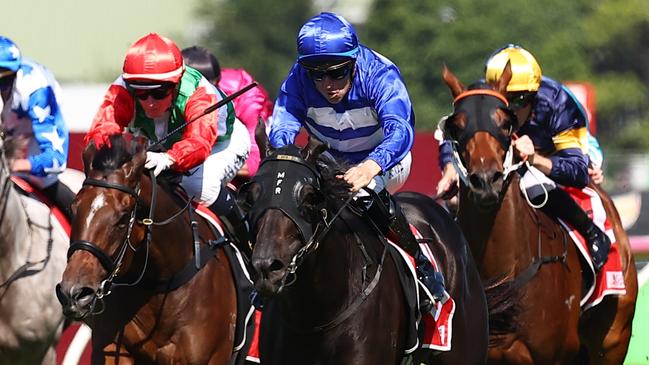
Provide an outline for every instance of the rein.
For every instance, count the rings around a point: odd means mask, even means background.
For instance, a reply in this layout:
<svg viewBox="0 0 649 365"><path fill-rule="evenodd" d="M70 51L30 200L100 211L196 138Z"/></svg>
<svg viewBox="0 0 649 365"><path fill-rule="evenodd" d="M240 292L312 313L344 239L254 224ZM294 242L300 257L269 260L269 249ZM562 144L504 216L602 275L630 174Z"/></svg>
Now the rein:
<svg viewBox="0 0 649 365"><path fill-rule="evenodd" d="M43 259L36 261L30 261L28 260L14 271L5 281L0 284L0 289L7 289L16 281L22 278L37 274L44 270L50 259L54 241L53 234L53 227L50 214L48 217L48 226L44 226L33 222L27 213L27 210L20 198L18 200L23 207L26 217L26 222L30 231L35 227L43 229L47 229L48 233L46 255ZM0 215L0 223L2 223L7 212L7 208L8 196L12 187L11 174L7 174L3 182L0 198L3 202ZM4 155L0 157L3 171L8 171L8 167ZM32 269L40 264L41 267L37 269ZM0 299L6 292L6 290L0 295ZM1 139L5 136L0 136Z"/></svg>

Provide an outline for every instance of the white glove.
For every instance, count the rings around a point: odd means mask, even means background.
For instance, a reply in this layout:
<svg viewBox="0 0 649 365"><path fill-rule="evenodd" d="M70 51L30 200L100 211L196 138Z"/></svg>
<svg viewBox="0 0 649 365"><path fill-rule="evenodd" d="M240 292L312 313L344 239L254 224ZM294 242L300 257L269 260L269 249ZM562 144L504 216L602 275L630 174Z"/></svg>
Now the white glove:
<svg viewBox="0 0 649 365"><path fill-rule="evenodd" d="M147 152L146 159L144 167L147 169L153 169L154 175L157 176L163 171L171 167L175 161L166 153Z"/></svg>

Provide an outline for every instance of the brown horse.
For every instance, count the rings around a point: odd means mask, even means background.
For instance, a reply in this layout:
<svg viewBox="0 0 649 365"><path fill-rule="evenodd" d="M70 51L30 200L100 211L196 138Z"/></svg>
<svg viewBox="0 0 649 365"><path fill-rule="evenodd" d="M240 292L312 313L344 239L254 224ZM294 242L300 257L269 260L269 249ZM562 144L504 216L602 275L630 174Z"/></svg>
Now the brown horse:
<svg viewBox="0 0 649 365"><path fill-rule="evenodd" d="M518 128L516 118L508 108L504 94L512 73L508 64L497 85L477 84L473 90L467 90L445 66L443 76L455 99L454 112L445 123L445 136L458 142L457 161L461 174L459 220L484 279L505 274L514 276L514 286L519 287L518 304L521 310L516 323L517 330L499 337L498 345L489 350L490 364L622 364L630 338L637 291L636 271L628 240L612 202L598 186L593 187L601 194L609 218L614 224L614 232L619 245L627 294L620 296L606 296L602 303L583 313L579 305L582 292L582 268L576 247L555 219L531 208L519 190L519 177L508 157L512 135Z"/></svg>
<svg viewBox="0 0 649 365"><path fill-rule="evenodd" d="M353 195L347 184L335 176L342 168L334 160L319 158L322 149L311 143L303 149L290 145L275 151L263 161L262 166L252 182L241 188L239 198L243 205L248 206L252 232L255 241L252 258L256 288L268 300L264 307L260 331L261 362L266 365L317 364L399 364L409 351L415 351L406 344L408 307L397 272L397 265L382 234L349 206ZM430 248L440 264L449 291L457 304L452 326L452 351L435 354L428 350L414 352L414 364L485 364L488 335L488 316L484 290L465 241L458 227L444 210L430 198L416 193L406 193L396 196L406 216L428 240Z"/></svg>
<svg viewBox="0 0 649 365"><path fill-rule="evenodd" d="M86 180L73 205L75 217L72 223L71 243L68 255L69 260L57 293L67 317L87 323L92 329L93 364L115 363L124 364L227 364L233 355L237 306L237 297L230 264L220 243L219 236L190 206L159 187L144 171L146 152L144 141L133 140L129 143L122 135L111 136L111 146L96 150L92 143L84 152Z"/></svg>

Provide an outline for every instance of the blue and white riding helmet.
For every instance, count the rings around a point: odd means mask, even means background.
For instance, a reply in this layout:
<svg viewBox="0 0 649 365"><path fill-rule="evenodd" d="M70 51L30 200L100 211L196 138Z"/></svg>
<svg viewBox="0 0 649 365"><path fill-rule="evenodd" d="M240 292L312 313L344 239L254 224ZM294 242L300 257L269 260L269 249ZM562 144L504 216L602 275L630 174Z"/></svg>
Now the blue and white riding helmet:
<svg viewBox="0 0 649 365"><path fill-rule="evenodd" d="M341 16L328 12L322 12L309 20L303 25L298 34L297 40L298 62L318 63L320 60L324 61L339 58L345 58L356 59L359 49L359 45L356 33L352 25Z"/></svg>
<svg viewBox="0 0 649 365"><path fill-rule="evenodd" d="M0 36L0 67L15 72L20 68L21 62L21 53L19 49L15 43L11 40L3 36Z"/></svg>

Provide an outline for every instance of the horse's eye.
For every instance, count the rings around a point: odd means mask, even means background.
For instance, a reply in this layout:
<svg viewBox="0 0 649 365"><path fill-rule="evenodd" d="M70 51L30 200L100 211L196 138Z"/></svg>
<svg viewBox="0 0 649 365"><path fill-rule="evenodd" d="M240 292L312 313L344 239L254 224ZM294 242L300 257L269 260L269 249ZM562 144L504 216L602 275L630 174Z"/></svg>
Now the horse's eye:
<svg viewBox="0 0 649 365"><path fill-rule="evenodd" d="M118 229L123 229L127 228L129 221L130 215L128 214L123 214L119 221L118 221L116 225Z"/></svg>

